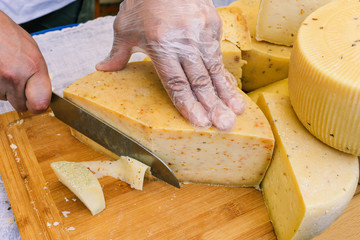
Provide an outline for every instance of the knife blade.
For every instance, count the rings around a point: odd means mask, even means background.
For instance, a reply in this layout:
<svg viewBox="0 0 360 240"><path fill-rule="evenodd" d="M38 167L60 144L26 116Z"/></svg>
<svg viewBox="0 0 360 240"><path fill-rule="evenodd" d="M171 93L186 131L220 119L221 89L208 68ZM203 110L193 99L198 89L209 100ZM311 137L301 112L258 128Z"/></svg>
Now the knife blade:
<svg viewBox="0 0 360 240"><path fill-rule="evenodd" d="M119 156L129 156L141 162L150 167L151 174L156 177L180 189L180 183L170 168L158 157L152 152L144 146L96 116L66 99L63 98L53 92L50 106L55 116L60 120L99 144Z"/></svg>

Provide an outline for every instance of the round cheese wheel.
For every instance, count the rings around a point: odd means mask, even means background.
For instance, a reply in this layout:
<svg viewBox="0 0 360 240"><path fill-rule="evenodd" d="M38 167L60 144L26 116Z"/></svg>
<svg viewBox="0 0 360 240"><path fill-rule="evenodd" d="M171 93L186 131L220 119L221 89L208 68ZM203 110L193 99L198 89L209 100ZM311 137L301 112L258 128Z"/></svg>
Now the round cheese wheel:
<svg viewBox="0 0 360 240"><path fill-rule="evenodd" d="M325 143L339 150L356 155L360 155L360 0L340 0L328 4L320 8L307 17L300 27L290 59L289 72L289 93L292 105L298 117L302 123L312 134Z"/></svg>

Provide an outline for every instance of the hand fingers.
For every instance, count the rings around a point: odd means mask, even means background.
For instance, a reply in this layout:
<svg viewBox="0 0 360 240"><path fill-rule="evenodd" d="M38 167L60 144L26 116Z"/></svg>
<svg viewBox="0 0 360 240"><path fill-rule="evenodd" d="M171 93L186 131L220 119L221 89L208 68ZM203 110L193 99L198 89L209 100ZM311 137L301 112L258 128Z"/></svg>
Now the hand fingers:
<svg viewBox="0 0 360 240"><path fill-rule="evenodd" d="M126 65L130 58L131 54L131 47L128 43L119 41L115 36L112 49L108 57L96 65L96 70L101 71L117 71L123 69Z"/></svg>
<svg viewBox="0 0 360 240"><path fill-rule="evenodd" d="M154 64L159 76L162 81L165 88L173 102L176 107L183 116L196 128L207 128L211 126L211 123L208 117L207 112L201 104L201 103L197 101L193 94L188 81L186 77L180 64L177 59L169 57L162 57L158 59L151 58Z"/></svg>
<svg viewBox="0 0 360 240"><path fill-rule="evenodd" d="M196 96L198 100L206 110L211 121L215 127L222 131L230 131L235 126L236 120L236 115L222 102L220 98L216 95L215 90L208 72L204 65L202 59L197 55L191 57L191 60L187 57L182 60L182 65L190 83L192 89Z"/></svg>
<svg viewBox="0 0 360 240"><path fill-rule="evenodd" d="M47 71L41 71L34 74L27 80L25 88L26 106L29 111L33 113L40 113L46 111L49 106L51 98L52 89L51 88L51 82Z"/></svg>

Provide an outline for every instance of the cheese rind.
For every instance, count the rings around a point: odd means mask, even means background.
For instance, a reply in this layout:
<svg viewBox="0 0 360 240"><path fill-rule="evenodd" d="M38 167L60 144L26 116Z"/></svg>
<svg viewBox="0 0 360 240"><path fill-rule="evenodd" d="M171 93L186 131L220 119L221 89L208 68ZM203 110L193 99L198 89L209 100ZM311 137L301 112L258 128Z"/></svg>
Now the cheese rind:
<svg viewBox="0 0 360 240"><path fill-rule="evenodd" d="M64 96L75 103L91 112L147 147L168 164L181 182L189 182L236 186L256 186L260 183L267 168L272 154L274 139L269 124L261 111L252 100L239 90L243 95L247 105L245 112L237 117L237 122L235 128L232 132L221 132L214 128L210 128L205 130L195 129L184 119L173 105L162 85L151 62L135 62L127 65L124 70L117 72L95 72L77 81L64 90Z"/></svg>
<svg viewBox="0 0 360 240"><path fill-rule="evenodd" d="M291 47L277 45L272 43L257 41L255 38L257 18L258 18L258 12L260 4L260 0L238 0L230 4L230 5L241 9L247 21L251 36L252 50L242 51L242 59L247 62L242 68L242 89L247 92L252 91L256 89L286 78L288 77L289 60L291 51Z"/></svg>
<svg viewBox="0 0 360 240"><path fill-rule="evenodd" d="M300 1L296 0L279 1L267 0L262 0L260 6L257 24L256 35L256 40L264 40L272 43L289 46L293 45L298 29L305 18L314 11L320 7L332 1L333 0L304 0Z"/></svg>
<svg viewBox="0 0 360 240"><path fill-rule="evenodd" d="M273 93L262 93L259 98L258 103L270 122L272 126L276 141L272 162L261 185L265 202L278 239L310 239L323 231L342 213L352 198L357 186L359 173L359 165L357 157L339 151L326 145L311 135L298 120L291 107L289 97Z"/></svg>
<svg viewBox="0 0 360 240"><path fill-rule="evenodd" d="M356 155L360 155L360 54L360 2L355 0L342 0L327 4L308 16L300 28L290 61L289 78L289 91L291 102L298 117L305 127L315 136L325 143L339 150Z"/></svg>
<svg viewBox="0 0 360 240"><path fill-rule="evenodd" d="M102 189L100 184L98 180L92 172L84 166L76 162L60 161L51 163L50 165L53 170L61 183L62 183L74 193L84 204L91 212L93 216L101 212L105 207L105 201Z"/></svg>

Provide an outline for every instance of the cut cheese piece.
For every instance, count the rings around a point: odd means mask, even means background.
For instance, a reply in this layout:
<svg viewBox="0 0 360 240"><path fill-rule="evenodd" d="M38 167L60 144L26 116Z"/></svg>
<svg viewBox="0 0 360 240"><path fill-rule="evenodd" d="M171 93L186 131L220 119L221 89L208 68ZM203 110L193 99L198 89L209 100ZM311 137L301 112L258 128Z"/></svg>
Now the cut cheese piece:
<svg viewBox="0 0 360 240"><path fill-rule="evenodd" d="M195 129L184 119L173 105L162 85L151 62L135 62L127 65L124 70L117 72L95 72L75 82L64 90L64 96L84 108L101 118L113 126L146 146L169 165L181 182L189 182L236 186L256 186L260 183L267 168L272 154L274 141L271 129L264 115L254 102L243 93L247 108L244 113L238 116L235 129L231 132L221 132L213 128L203 130Z"/></svg>
<svg viewBox="0 0 360 240"><path fill-rule="evenodd" d="M241 9L237 7L218 7L217 10L223 22L222 29L223 32L222 39L223 40L229 41L233 43L242 50L251 50L251 39L249 29L245 18L242 13Z"/></svg>
<svg viewBox="0 0 360 240"><path fill-rule="evenodd" d="M242 89L247 92L252 91L256 89L286 78L288 77L288 70L291 47L281 46L266 42L260 42L255 39L256 23L258 16L258 12L260 4L260 0L238 0L229 5L241 9L247 21L250 32L251 33L252 49L247 51L242 51L242 59L247 62L242 68Z"/></svg>
<svg viewBox="0 0 360 240"><path fill-rule="evenodd" d="M79 163L73 162L61 161L51 163L51 167L55 173L61 183L62 183L74 193L84 204L91 212L93 216L101 212L105 207L105 201L102 189L98 180L94 174L88 169L84 166Z"/></svg>
<svg viewBox="0 0 360 240"><path fill-rule="evenodd" d="M320 7L334 0L304 0L300 1L296 0L276 1L270 0L262 0L260 6L257 24L256 35L257 40L264 40L272 43L289 46L293 45L297 32L301 24L307 16Z"/></svg>
<svg viewBox="0 0 360 240"><path fill-rule="evenodd" d="M83 165L88 168L93 172L94 172L96 177L100 178L104 176L109 176L120 179L120 180L125 182L129 184L133 188L138 190L142 190L143 186L144 178L146 172L149 168L148 166L132 158L125 156L121 156L118 160L114 161L109 160L107 161L91 161L79 162Z"/></svg>
<svg viewBox="0 0 360 240"><path fill-rule="evenodd" d="M315 136L325 143L339 150L356 155L360 155L360 2L356 0L342 0L327 4L314 12L306 19L300 28L290 61L289 78L289 92L292 104L297 115L306 128Z"/></svg>
<svg viewBox="0 0 360 240"><path fill-rule="evenodd" d="M288 89L288 79L284 79L276 82L260 88L247 94L254 102L258 102L257 101L261 93L265 92L274 93L278 93L287 96L289 96Z"/></svg>
<svg viewBox="0 0 360 240"><path fill-rule="evenodd" d="M291 107L289 97L273 93L263 93L259 98L258 104L264 112L272 126L276 141L272 162L261 185L265 202L278 240L289 239L310 239L324 230L342 213L350 201L357 187L359 172L359 165L357 157L341 152L324 144L309 133L298 120Z"/></svg>

